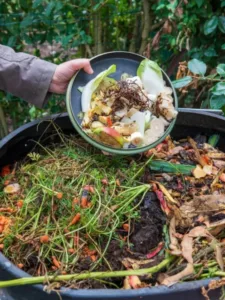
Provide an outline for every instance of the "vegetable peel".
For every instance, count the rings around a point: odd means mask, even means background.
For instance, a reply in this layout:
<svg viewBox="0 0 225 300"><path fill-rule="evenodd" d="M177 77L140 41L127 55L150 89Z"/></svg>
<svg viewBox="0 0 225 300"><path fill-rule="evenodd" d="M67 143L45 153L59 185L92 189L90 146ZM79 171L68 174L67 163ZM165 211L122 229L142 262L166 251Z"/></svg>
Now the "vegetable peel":
<svg viewBox="0 0 225 300"><path fill-rule="evenodd" d="M111 65L108 69L98 74L95 78L88 82L86 86L83 88L82 93L81 102L82 106L82 110L83 112L87 112L90 108L90 104L92 95L104 78L112 73L114 73L116 70L116 65Z"/></svg>

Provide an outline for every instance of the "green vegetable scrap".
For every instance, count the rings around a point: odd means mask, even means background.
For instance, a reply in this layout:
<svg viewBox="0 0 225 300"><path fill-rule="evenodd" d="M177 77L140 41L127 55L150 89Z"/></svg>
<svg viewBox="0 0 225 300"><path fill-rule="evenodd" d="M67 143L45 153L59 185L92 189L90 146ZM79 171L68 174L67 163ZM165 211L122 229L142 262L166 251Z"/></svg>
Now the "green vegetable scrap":
<svg viewBox="0 0 225 300"><path fill-rule="evenodd" d="M167 173L173 173L178 174L191 175L191 173L195 168L195 166L191 165L180 164L176 164L161 160L152 160L151 162L150 160L149 166L152 171L155 171Z"/></svg>
<svg viewBox="0 0 225 300"><path fill-rule="evenodd" d="M216 147L219 141L220 137L221 136L217 134L213 134L215 135L210 136L208 141L208 145L209 143L212 147Z"/></svg>

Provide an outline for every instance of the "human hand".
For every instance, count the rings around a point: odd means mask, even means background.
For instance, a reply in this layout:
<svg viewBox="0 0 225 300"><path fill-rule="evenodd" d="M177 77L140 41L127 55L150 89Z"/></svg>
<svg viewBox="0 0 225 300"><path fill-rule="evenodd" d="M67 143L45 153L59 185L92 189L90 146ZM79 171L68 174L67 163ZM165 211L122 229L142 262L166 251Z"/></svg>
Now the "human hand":
<svg viewBox="0 0 225 300"><path fill-rule="evenodd" d="M51 82L49 88L49 92L60 94L64 94L67 88L68 84L70 80L76 72L80 69L82 69L89 74L93 74L93 70L88 59L75 59L61 64L57 66Z"/></svg>

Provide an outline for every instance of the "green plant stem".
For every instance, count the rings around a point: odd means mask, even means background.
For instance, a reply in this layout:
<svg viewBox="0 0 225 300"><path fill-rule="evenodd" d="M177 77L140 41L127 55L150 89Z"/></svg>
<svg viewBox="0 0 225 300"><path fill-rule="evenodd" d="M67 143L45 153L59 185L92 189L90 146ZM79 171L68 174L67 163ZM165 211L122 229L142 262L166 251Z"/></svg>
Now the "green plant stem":
<svg viewBox="0 0 225 300"><path fill-rule="evenodd" d="M217 79L210 78L204 77L199 77L193 76L191 77L199 80L206 81L221 82L225 82L225 80Z"/></svg>
<svg viewBox="0 0 225 300"><path fill-rule="evenodd" d="M217 271L212 275L214 276L225 277L225 272L221 271Z"/></svg>
<svg viewBox="0 0 225 300"><path fill-rule="evenodd" d="M131 181L135 180L145 169L148 164L150 163L153 158L154 155L152 155L145 163L138 171L131 179Z"/></svg>
<svg viewBox="0 0 225 300"><path fill-rule="evenodd" d="M37 284L42 283L47 281L50 282L75 280L92 279L110 278L117 277L122 277L134 275L141 276L147 274L152 274L156 273L167 266L167 265L173 261L175 257L171 256L172 257L167 258L160 263L156 266L150 268L134 270L117 271L99 272L92 272L88 273L74 274L54 276L54 275L46 277L47 276L29 277L5 281L0 281L0 288L4 288L8 287L26 285Z"/></svg>

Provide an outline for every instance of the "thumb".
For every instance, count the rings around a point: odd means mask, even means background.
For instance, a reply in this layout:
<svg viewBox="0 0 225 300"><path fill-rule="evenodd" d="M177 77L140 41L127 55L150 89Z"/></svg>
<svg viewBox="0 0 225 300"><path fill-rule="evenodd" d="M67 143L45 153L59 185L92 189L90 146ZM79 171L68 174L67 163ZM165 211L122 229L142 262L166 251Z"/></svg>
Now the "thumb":
<svg viewBox="0 0 225 300"><path fill-rule="evenodd" d="M94 72L91 66L89 59L77 59L72 61L73 65L73 67L75 70L84 69L85 72L89 74L92 74Z"/></svg>

